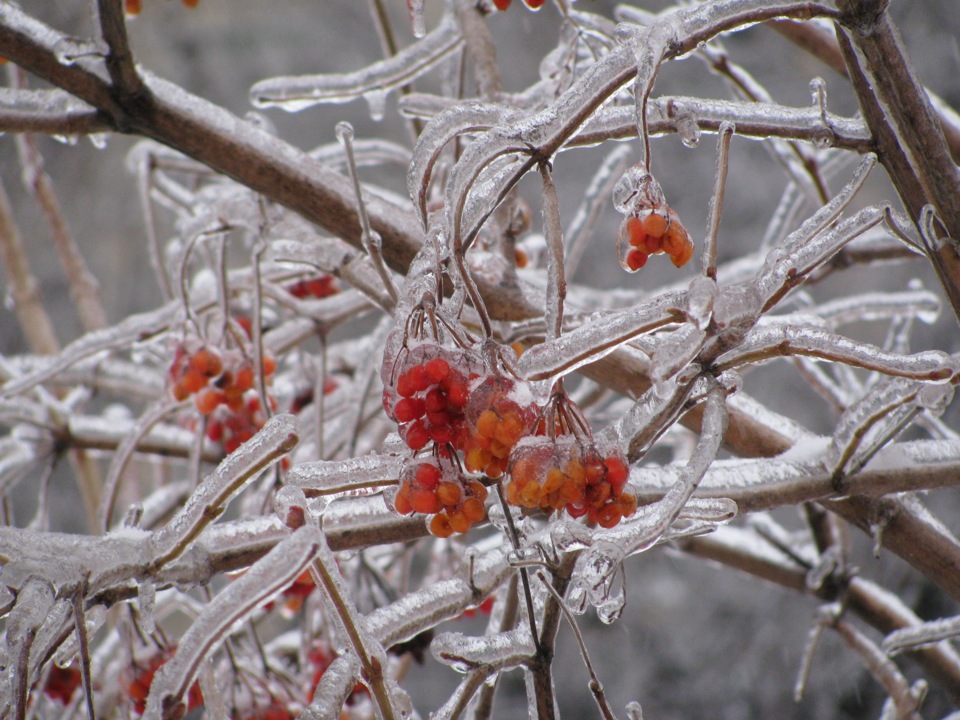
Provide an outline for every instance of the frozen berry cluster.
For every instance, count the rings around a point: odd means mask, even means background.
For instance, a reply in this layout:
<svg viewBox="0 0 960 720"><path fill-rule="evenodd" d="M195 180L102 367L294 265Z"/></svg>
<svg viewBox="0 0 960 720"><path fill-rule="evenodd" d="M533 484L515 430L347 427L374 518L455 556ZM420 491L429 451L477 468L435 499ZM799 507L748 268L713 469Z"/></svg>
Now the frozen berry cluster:
<svg viewBox="0 0 960 720"><path fill-rule="evenodd" d="M268 418L255 387L256 374L253 362L238 351L222 352L212 346L188 342L178 345L167 376L168 386L173 397L180 401L192 396L197 411L208 418L206 433L209 440L220 444L229 455L261 429ZM264 377L268 383L278 367L275 360L268 355L263 360ZM272 410L276 410L275 400L268 395Z"/></svg>
<svg viewBox="0 0 960 720"><path fill-rule="evenodd" d="M628 216L621 225L620 233L626 243L621 242L621 246L628 246L623 262L625 268L632 272L644 267L650 255L664 253L669 256L675 267L682 267L692 258L694 247L689 235L672 209L665 205L663 209L646 209L639 215Z"/></svg>
<svg viewBox="0 0 960 720"><path fill-rule="evenodd" d="M537 508L546 511L563 510L573 518L585 517L605 528L613 527L636 511L636 497L624 491L629 473L626 460L618 448L580 439L573 435L562 435L556 438L540 437L530 438L517 447L511 457L510 479L505 489L508 503L522 507Z"/></svg>
<svg viewBox="0 0 960 720"><path fill-rule="evenodd" d="M412 450L419 451L432 442L438 445L462 446L466 432L465 409L469 396L470 383L478 377L478 363L465 352L446 348L432 343L422 343L406 352L404 360L395 368L397 375L395 383L385 388L383 397L384 407L388 415L399 424L401 437Z"/></svg>
<svg viewBox="0 0 960 720"><path fill-rule="evenodd" d="M500 375L492 375L484 379L471 393L467 409L468 431L463 447L465 467L472 472L481 472L491 478L498 478L505 472L511 450L529 432L536 422L538 409L526 385Z"/></svg>
<svg viewBox="0 0 960 720"><path fill-rule="evenodd" d="M436 459L418 459L407 464L401 476L400 487L394 500L395 510L405 515L415 512L432 516L429 527L432 534L443 539L455 533L465 533L474 524L485 518L484 502L487 496L487 488L477 480L464 477L453 465L443 466Z"/></svg>

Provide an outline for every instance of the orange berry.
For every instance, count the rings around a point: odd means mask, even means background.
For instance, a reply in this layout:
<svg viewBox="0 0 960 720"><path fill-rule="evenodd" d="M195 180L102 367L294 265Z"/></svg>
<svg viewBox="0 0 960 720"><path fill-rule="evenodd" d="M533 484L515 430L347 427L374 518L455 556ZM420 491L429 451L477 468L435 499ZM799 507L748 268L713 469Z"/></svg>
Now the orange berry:
<svg viewBox="0 0 960 720"><path fill-rule="evenodd" d="M202 348L192 355L189 362L189 368L209 378L219 375L222 371L222 360L218 354L206 348Z"/></svg>
<svg viewBox="0 0 960 720"><path fill-rule="evenodd" d="M182 401L186 399L190 394L183 386L181 382L178 382L171 386L171 392L175 400Z"/></svg>
<svg viewBox="0 0 960 720"><path fill-rule="evenodd" d="M238 369L233 379L233 388L237 391L242 393L252 388L254 383L254 376L253 367L247 364Z"/></svg>
<svg viewBox="0 0 960 720"><path fill-rule="evenodd" d="M454 507L458 505L461 499L463 493L460 485L454 482L446 481L440 483L436 490L437 499L446 507Z"/></svg>
<svg viewBox="0 0 960 720"><path fill-rule="evenodd" d="M645 241L645 234L641 221L636 216L632 216L626 220L626 228L629 240L629 244L636 247L643 245Z"/></svg>
<svg viewBox="0 0 960 720"><path fill-rule="evenodd" d="M189 395L196 393L208 384L208 378L204 375L192 368L189 368L184 375L180 382L183 390Z"/></svg>
<svg viewBox="0 0 960 720"><path fill-rule="evenodd" d="M405 493L405 488L401 488L400 492L397 493L394 500L394 507L401 515L408 515L413 512L413 508L410 502L407 491Z"/></svg>
<svg viewBox="0 0 960 720"><path fill-rule="evenodd" d="M667 230L669 223L668 217L658 212L650 212L642 221L642 230L649 236L653 236L656 238L661 238Z"/></svg>
<svg viewBox="0 0 960 720"><path fill-rule="evenodd" d="M432 491L413 487L410 493L410 504L414 511L424 514L431 514L439 512L442 508L440 501Z"/></svg>
<svg viewBox="0 0 960 720"><path fill-rule="evenodd" d="M492 410L488 409L483 411L477 420L476 427L479 434L488 438L494 437L500 423L500 417Z"/></svg>
<svg viewBox="0 0 960 720"><path fill-rule="evenodd" d="M616 504L611 504L605 506L599 510L597 521L600 526L604 528L611 528L617 525L622 518L620 507Z"/></svg>
<svg viewBox="0 0 960 720"><path fill-rule="evenodd" d="M209 415L222 403L226 401L225 395L215 390L208 388L195 396L194 401L197 410L204 415Z"/></svg>
<svg viewBox="0 0 960 720"><path fill-rule="evenodd" d="M629 517L633 515L637 508L637 498L631 493L623 493L620 497L618 501L621 513L625 517Z"/></svg>
<svg viewBox="0 0 960 720"><path fill-rule="evenodd" d="M490 452L493 457L499 459L506 459L510 453L511 447L497 441L498 440L493 440L490 445Z"/></svg>
<svg viewBox="0 0 960 720"><path fill-rule="evenodd" d="M457 533L465 533L469 530L472 523L468 520L461 511L452 511L448 513L449 522L453 531Z"/></svg>
<svg viewBox="0 0 960 720"><path fill-rule="evenodd" d="M527 255L523 250L519 249L515 249L515 258L516 266L520 269L527 267L529 263L529 259Z"/></svg>
<svg viewBox="0 0 960 720"><path fill-rule="evenodd" d="M509 504L515 506L523 506L521 490L521 483L515 479L513 481L506 485L506 499Z"/></svg>
<svg viewBox="0 0 960 720"><path fill-rule="evenodd" d="M472 472L480 472L487 466L492 456L489 450L474 446L467 451L464 458L464 462L468 470Z"/></svg>
<svg viewBox="0 0 960 720"><path fill-rule="evenodd" d="M522 436L524 431L524 426L522 421L516 412L511 412L506 414L497 426L493 437L499 442L506 446L511 447L517 443Z"/></svg>
<svg viewBox="0 0 960 720"><path fill-rule="evenodd" d="M263 359L263 372L265 377L269 377L273 375L276 371L277 367L277 362L272 356L266 355Z"/></svg>
<svg viewBox="0 0 960 720"><path fill-rule="evenodd" d="M199 5L199 0L182 0L183 5L188 8L195 8Z"/></svg>
<svg viewBox="0 0 960 720"><path fill-rule="evenodd" d="M141 0L125 0L125 10L126 14L131 15L136 15L140 13L142 9L142 4Z"/></svg>
<svg viewBox="0 0 960 720"><path fill-rule="evenodd" d="M681 267L687 263L692 258L694 251L694 245L688 240L680 252L671 255L671 259L675 267Z"/></svg>
<svg viewBox="0 0 960 720"><path fill-rule="evenodd" d="M567 480L565 474L558 468L551 468L546 475L542 490L544 494L555 492L563 486Z"/></svg>
<svg viewBox="0 0 960 720"><path fill-rule="evenodd" d="M450 537L454 532L449 519L445 514L436 514L431 520L429 526L429 530L435 537L442 538Z"/></svg>
<svg viewBox="0 0 960 720"><path fill-rule="evenodd" d="M647 235L644 245L640 249L647 253L649 255L656 254L663 252L662 245L662 239L651 235Z"/></svg>
<svg viewBox="0 0 960 720"><path fill-rule="evenodd" d="M478 499L482 502L485 501L488 495L488 490L482 483L476 480L470 480L467 484L467 491L470 496Z"/></svg>
<svg viewBox="0 0 960 720"><path fill-rule="evenodd" d="M485 513L483 502L477 498L473 497L464 500L461 508L461 512L466 520L471 524L479 522L484 519Z"/></svg>

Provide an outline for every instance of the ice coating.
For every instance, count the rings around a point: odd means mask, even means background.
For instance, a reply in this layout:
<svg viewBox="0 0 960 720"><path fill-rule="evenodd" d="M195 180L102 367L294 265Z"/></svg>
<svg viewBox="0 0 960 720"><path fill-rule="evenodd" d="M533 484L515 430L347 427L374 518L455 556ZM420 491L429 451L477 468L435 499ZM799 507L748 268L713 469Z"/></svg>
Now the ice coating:
<svg viewBox="0 0 960 720"><path fill-rule="evenodd" d="M341 492L349 489L376 486L396 480L399 476L404 459L397 455L368 455L341 461L317 461L299 464L292 468L286 479L287 483L298 487L308 494Z"/></svg>
<svg viewBox="0 0 960 720"><path fill-rule="evenodd" d="M297 419L290 415L276 415L249 441L228 457L219 465L216 471L205 479L182 508L166 526L151 537L154 559L151 565L158 567L164 565L183 551L188 543L201 532L204 527L223 512L225 504L240 487L254 478L262 469L295 446L299 439Z"/></svg>
<svg viewBox="0 0 960 720"><path fill-rule="evenodd" d="M888 352L878 347L825 331L819 328L788 325L775 325L771 323L753 330L738 348L718 357L718 366L724 369L769 358L790 355L803 355L841 362L853 366L881 372L888 375L927 381L940 382L950 379L955 373L953 358L942 351L927 351L906 355Z"/></svg>
<svg viewBox="0 0 960 720"><path fill-rule="evenodd" d="M355 653L347 653L338 657L326 668L314 693L313 699L299 716L299 720L324 720L339 716L349 695L353 690L360 675L360 662Z"/></svg>
<svg viewBox="0 0 960 720"><path fill-rule="evenodd" d="M315 526L306 525L295 531L287 540L279 544L245 574L237 578L208 604L180 640L176 654L158 670L151 687L144 716L145 720L160 720L166 717L171 708L181 705L205 658L222 642L232 626L238 621L259 610L263 602L289 585L315 556L321 544L325 545L322 535Z"/></svg>
<svg viewBox="0 0 960 720"><path fill-rule="evenodd" d="M404 86L432 68L458 48L463 41L451 12L447 13L437 28L416 42L391 57L360 70L342 74L275 77L255 83L250 90L251 101L255 107L278 107L289 112L298 112L321 103L341 103Z"/></svg>
<svg viewBox="0 0 960 720"><path fill-rule="evenodd" d="M435 637L431 644L431 652L437 660L453 667L457 672L464 673L483 667L499 670L513 668L528 661L534 656L535 646L529 630L525 625L512 631L479 637L453 632L443 633Z"/></svg>
<svg viewBox="0 0 960 720"><path fill-rule="evenodd" d="M521 356L518 365L523 376L530 381L561 376L603 357L635 337L672 321L681 299L679 294L669 293L641 306L601 316L575 330L565 333L558 339L535 346Z"/></svg>

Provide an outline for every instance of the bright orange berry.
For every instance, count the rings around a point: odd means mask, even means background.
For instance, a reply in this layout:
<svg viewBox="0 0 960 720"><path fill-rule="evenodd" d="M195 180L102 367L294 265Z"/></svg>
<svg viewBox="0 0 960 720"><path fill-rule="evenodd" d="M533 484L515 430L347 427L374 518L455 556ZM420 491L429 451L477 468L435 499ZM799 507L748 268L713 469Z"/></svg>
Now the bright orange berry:
<svg viewBox="0 0 960 720"><path fill-rule="evenodd" d="M446 538L451 536L454 532L449 519L445 514L437 514L430 521L429 527L430 533L439 538Z"/></svg>
<svg viewBox="0 0 960 720"><path fill-rule="evenodd" d="M440 482L436 490L436 495L439 502L446 507L454 507L459 504L463 493L461 487L458 483L447 481Z"/></svg>
<svg viewBox="0 0 960 720"><path fill-rule="evenodd" d="M658 212L651 212L643 219L642 224L643 231L649 236L653 236L657 238L661 238L667 230L669 223L668 217Z"/></svg>

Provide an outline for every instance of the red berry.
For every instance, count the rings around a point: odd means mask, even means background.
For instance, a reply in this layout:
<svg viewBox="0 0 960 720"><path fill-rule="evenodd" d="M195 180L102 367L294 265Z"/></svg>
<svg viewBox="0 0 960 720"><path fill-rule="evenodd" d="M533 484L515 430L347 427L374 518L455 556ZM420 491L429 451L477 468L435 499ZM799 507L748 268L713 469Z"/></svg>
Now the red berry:
<svg viewBox="0 0 960 720"><path fill-rule="evenodd" d="M424 367L425 373L434 384L439 383L450 374L450 367L448 362L442 358L438 358L431 359Z"/></svg>
<svg viewBox="0 0 960 720"><path fill-rule="evenodd" d="M626 259L626 264L631 271L636 271L645 266L648 258L648 254L636 249L629 252Z"/></svg>
<svg viewBox="0 0 960 720"><path fill-rule="evenodd" d="M415 478L418 485L424 489L433 490L437 488L440 483L442 474L439 468L434 465L427 463L422 463L416 467Z"/></svg>
<svg viewBox="0 0 960 720"><path fill-rule="evenodd" d="M401 429L401 434L407 445L413 450L420 450L430 442L430 433L423 420L417 420Z"/></svg>
<svg viewBox="0 0 960 720"><path fill-rule="evenodd" d="M418 398L409 397L405 397L398 402L394 408L394 415L398 423L407 423L423 416L426 409L424 401Z"/></svg>
<svg viewBox="0 0 960 720"><path fill-rule="evenodd" d="M494 0L494 4L496 8L500 11L506 11L510 6L512 0Z"/></svg>

